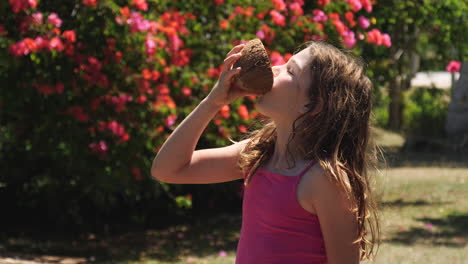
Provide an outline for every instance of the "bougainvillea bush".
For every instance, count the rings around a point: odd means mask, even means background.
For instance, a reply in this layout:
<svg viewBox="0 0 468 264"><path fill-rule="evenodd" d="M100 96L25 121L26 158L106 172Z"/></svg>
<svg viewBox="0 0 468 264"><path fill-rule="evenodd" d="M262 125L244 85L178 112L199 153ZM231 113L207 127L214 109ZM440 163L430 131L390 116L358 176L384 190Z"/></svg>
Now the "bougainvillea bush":
<svg viewBox="0 0 468 264"><path fill-rule="evenodd" d="M182 213L191 206L191 198L201 200L193 206L225 208L213 201L238 201L240 183L233 182L215 186L168 185L153 180L149 174L151 163L159 148L171 132L209 92L220 74L222 61L233 45L258 37L264 42L273 65L284 64L302 42L324 39L358 54L366 44L384 49L391 46L390 36L374 28L375 20L372 16L373 3L368 0L326 1L279 0L265 1L217 0L213 1L97 0L42 1L38 0L9 0L0 2L0 78L1 84L0 107L1 111L0 156L1 169L0 184L1 200L13 220L29 219L33 213L36 220L66 225L84 225L115 221L128 221L136 223L155 223L174 213ZM254 109L256 97L249 96L223 107L206 129L199 143L200 148L223 146L246 131L259 115Z"/></svg>

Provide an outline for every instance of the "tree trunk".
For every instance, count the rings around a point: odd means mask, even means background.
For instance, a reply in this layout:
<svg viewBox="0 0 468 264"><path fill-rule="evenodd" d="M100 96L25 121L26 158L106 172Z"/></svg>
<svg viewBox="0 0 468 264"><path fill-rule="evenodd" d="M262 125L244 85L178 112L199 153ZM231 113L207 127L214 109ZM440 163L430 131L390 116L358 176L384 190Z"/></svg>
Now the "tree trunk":
<svg viewBox="0 0 468 264"><path fill-rule="evenodd" d="M395 130L399 130L401 126L402 116L402 95L400 78L401 77L397 76L396 77L390 80L389 89L390 102L389 109L389 125L390 129Z"/></svg>

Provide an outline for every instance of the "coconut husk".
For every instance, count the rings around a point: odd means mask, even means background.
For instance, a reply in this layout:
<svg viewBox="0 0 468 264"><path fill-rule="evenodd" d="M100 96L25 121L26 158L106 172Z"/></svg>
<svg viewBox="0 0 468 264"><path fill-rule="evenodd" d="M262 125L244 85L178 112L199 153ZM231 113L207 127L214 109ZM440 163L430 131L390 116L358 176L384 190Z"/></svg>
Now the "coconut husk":
<svg viewBox="0 0 468 264"><path fill-rule="evenodd" d="M239 88L258 94L264 94L272 89L273 81L273 74L269 57L260 39L257 38L249 41L241 51L241 56L235 63L233 67L241 67L241 72L234 77L234 81Z"/></svg>

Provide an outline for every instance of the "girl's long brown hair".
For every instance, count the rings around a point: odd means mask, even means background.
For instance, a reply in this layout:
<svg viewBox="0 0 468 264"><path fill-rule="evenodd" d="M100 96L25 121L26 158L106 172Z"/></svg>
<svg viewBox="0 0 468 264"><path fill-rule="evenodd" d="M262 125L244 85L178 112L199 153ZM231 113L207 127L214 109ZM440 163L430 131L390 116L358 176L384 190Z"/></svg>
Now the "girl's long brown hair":
<svg viewBox="0 0 468 264"><path fill-rule="evenodd" d="M316 160L333 182L338 183L344 190L353 203L358 225L358 235L354 243L360 243L360 260L373 259L374 246L379 244L380 234L377 206L372 195L371 180L368 173L371 167L376 168L376 148L370 139L371 98L373 85L366 75L365 65L361 58L337 48L323 41L311 41L303 44L310 50L311 61L309 66L313 75L312 84L309 90L309 98L311 103L307 112L297 118L293 123L292 133L288 140L286 157L289 161L290 143L296 136L298 141L297 150L305 160ZM276 140L276 128L274 122L268 117L262 116L259 120L262 125L260 129L245 134L244 139L251 139L239 156L238 165L243 173L246 174L245 187L249 184L257 169L269 159L273 153ZM310 114L320 99L323 104L322 111L317 114Z"/></svg>

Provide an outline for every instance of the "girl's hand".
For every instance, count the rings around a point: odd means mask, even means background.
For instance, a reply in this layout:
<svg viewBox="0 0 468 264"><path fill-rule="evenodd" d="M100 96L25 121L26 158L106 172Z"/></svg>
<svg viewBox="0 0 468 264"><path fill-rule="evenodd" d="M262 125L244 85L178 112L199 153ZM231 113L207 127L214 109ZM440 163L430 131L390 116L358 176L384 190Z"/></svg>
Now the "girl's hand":
<svg viewBox="0 0 468 264"><path fill-rule="evenodd" d="M215 105L220 107L229 104L239 98L253 93L241 89L237 87L237 85L233 84L233 77L240 72L240 68L235 69L231 69L233 65L241 56L240 52L245 45L246 44L239 44L232 49L227 55L224 61L222 69L223 69L218 80L209 94L206 98L207 101Z"/></svg>

